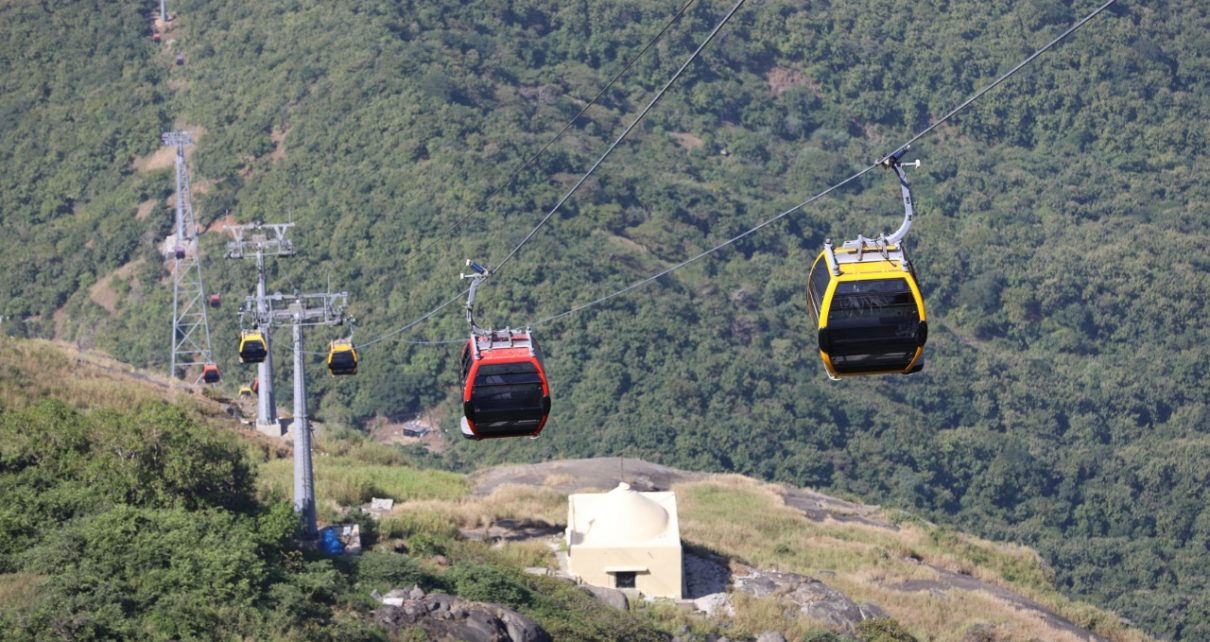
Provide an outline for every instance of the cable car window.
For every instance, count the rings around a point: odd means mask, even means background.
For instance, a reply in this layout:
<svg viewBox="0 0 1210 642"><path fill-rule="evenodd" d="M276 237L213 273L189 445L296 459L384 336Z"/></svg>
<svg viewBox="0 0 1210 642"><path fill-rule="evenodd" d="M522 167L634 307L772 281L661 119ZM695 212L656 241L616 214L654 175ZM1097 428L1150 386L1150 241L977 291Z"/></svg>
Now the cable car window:
<svg viewBox="0 0 1210 642"><path fill-rule="evenodd" d="M472 358L471 357L471 346L468 344L464 349L462 353L460 379L464 384L471 367Z"/></svg>
<svg viewBox="0 0 1210 642"><path fill-rule="evenodd" d="M834 295L829 314L829 327L837 320L851 319L887 322L902 319L910 319L915 322L919 317L919 311L906 280L898 278L843 282L838 284ZM914 333L914 325L909 330Z"/></svg>
<svg viewBox="0 0 1210 642"><path fill-rule="evenodd" d="M475 379L475 385L498 385L528 383L536 383L540 385L541 381L536 366L529 362L485 364L480 366Z"/></svg>
<svg viewBox="0 0 1210 642"><path fill-rule="evenodd" d="M919 319L919 310L905 278L841 282L837 286L829 312L828 325L831 342L830 358L837 372L854 372L901 369L906 368L914 357L918 347L916 336Z"/></svg>
<svg viewBox="0 0 1210 642"><path fill-rule="evenodd" d="M543 396L542 383L535 365L527 362L506 364L481 364L475 378L471 402L473 406L477 424L481 420L491 421L490 413L542 413L543 407L542 400Z"/></svg>
<svg viewBox="0 0 1210 642"><path fill-rule="evenodd" d="M822 309L822 298L827 289L830 277L826 260L822 257L816 260L808 281L808 293L811 305L809 311L817 324L819 315Z"/></svg>

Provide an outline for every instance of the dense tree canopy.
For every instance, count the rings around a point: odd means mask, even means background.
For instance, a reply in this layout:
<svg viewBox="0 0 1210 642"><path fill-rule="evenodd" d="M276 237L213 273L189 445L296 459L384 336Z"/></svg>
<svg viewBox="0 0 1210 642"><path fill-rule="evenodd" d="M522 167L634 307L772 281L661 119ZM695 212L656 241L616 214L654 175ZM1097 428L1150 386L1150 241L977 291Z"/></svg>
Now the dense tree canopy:
<svg viewBox="0 0 1210 642"><path fill-rule="evenodd" d="M1205 3L1186 0L1161 4L1121 3L915 147L924 167L911 172L921 216L909 239L925 291L932 330L924 374L829 383L822 374L802 303L805 269L823 240L891 229L899 219L895 181L881 171L696 264L624 297L536 328L547 355L555 397L551 426L535 442L456 444L444 462L455 467L563 456L625 454L704 470L731 470L908 507L994 537L1024 541L1044 552L1065 589L1119 611L1158 634L1186 640L1210 637L1204 602L1210 521L1200 455L1207 450L1207 185L1201 177L1210 108L1210 21ZM700 2L562 139L496 194L519 165L580 109L680 5L647 0L335 3L293 0L247 3L184 0L162 46L151 43L142 7L79 1L52 11L22 0L0 7L0 217L0 307L6 333L73 337L141 365L164 368L170 297L154 244L167 232L171 176L131 162L155 151L161 129L200 127L192 162L200 220L294 221L300 255L275 264L271 289L349 288L360 341L384 336L457 294L462 259L500 260L599 154L727 9L721 2ZM530 323L596 298L723 241L825 188L893 148L1094 8L1067 1L860 4L776 1L748 5L600 171L479 294L483 318L502 325ZM357 380L314 379L312 403L327 420L355 425L374 415L402 416L437 407L454 417L455 346L408 343L418 338L457 339L466 332L457 304L415 329L368 347ZM250 266L221 261L223 237L203 237L207 287L236 299L252 290ZM213 316L217 353L231 379L252 376L235 365L235 314L227 308Z"/></svg>

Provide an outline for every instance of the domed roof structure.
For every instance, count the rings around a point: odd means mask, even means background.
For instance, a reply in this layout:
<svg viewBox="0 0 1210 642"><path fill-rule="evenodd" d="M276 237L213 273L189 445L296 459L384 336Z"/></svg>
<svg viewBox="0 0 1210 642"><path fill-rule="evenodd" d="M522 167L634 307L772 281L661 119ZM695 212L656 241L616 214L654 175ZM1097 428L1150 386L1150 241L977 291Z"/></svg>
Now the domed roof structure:
<svg viewBox="0 0 1210 642"><path fill-rule="evenodd" d="M588 544L619 543L642 543L661 536L666 532L670 520L668 511L658 503L641 493L633 490L623 481L614 489L605 494L587 521L588 528L581 543Z"/></svg>
<svg viewBox="0 0 1210 642"><path fill-rule="evenodd" d="M610 492L571 494L568 499L567 555L569 571L586 584L623 589L634 589L645 595L679 599L683 594L682 549L679 532L676 498L673 492L637 492L625 483L621 483Z"/></svg>

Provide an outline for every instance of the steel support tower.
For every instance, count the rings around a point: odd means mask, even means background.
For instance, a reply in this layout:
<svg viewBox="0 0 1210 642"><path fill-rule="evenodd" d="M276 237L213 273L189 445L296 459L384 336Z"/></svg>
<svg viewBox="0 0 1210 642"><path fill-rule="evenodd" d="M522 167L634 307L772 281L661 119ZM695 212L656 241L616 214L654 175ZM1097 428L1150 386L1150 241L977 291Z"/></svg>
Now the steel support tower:
<svg viewBox="0 0 1210 642"><path fill-rule="evenodd" d="M288 321L292 324L294 369L293 429L294 433L294 508L302 523L304 540L314 540L318 537L311 450L311 432L307 416L305 371L304 326L315 325L337 325L343 323L345 316L343 311L347 303L347 292L333 293L285 295L278 293L261 297L248 296L245 301L244 314L251 313L256 315L258 325L267 330L275 320ZM259 300L265 302L265 312L260 314L253 312Z"/></svg>
<svg viewBox="0 0 1210 642"><path fill-rule="evenodd" d="M284 237L293 223L277 224L252 223L225 227L234 239L228 243L227 259L256 258L257 282L254 311L258 319L268 313L268 306L265 300L265 289L266 273L265 256L282 257L294 255L293 241ZM257 430L265 434L281 437L282 429L277 419L273 383L272 347L270 334L267 327L263 333L267 350L265 360L258 364L257 371L258 390L257 417Z"/></svg>
<svg viewBox="0 0 1210 642"><path fill-rule="evenodd" d="M185 156L185 146L194 143L189 132L175 131L162 134L162 140L165 145L176 146L176 171L175 220L174 234L166 249L173 262L173 311L170 368L170 377L176 377L179 369L213 363L212 353L198 243L198 230L192 207L188 167Z"/></svg>
<svg viewBox="0 0 1210 642"><path fill-rule="evenodd" d="M168 15L166 11L165 0L160 0L160 16L161 20L165 23L169 21Z"/></svg>

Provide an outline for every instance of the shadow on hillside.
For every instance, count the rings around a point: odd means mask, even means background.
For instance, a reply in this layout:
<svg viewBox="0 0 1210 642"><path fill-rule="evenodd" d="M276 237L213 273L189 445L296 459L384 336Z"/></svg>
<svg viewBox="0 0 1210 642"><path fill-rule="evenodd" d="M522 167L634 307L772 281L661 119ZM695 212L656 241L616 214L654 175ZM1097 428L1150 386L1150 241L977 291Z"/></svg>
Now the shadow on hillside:
<svg viewBox="0 0 1210 642"><path fill-rule="evenodd" d="M683 565L685 593L683 599L694 600L708 595L725 592L731 581L730 559L707 549L683 543Z"/></svg>

